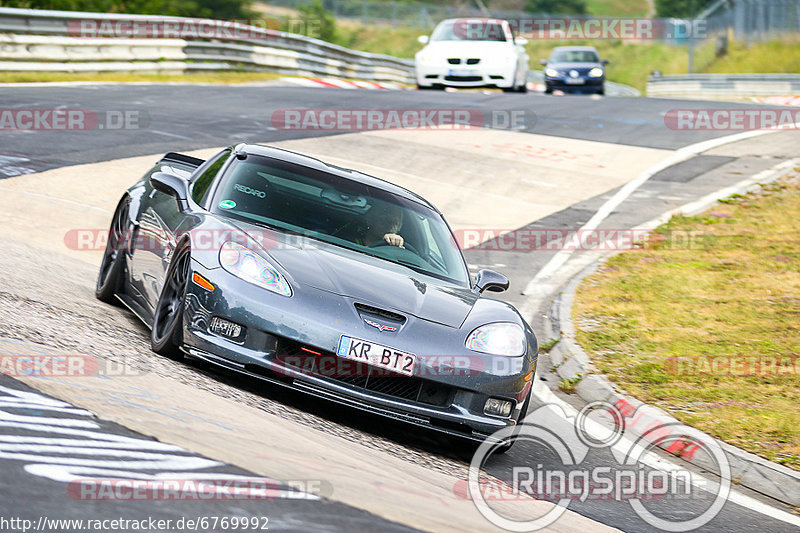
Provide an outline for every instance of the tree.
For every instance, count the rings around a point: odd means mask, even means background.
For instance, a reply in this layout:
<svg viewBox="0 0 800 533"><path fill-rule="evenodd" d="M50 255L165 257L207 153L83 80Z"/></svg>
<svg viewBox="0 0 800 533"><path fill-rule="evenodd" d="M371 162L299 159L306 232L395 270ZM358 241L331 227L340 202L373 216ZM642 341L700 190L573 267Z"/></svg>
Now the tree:
<svg viewBox="0 0 800 533"><path fill-rule="evenodd" d="M334 42L336 39L336 22L331 12L325 9L321 0L313 0L312 2L299 6L298 9L302 23L302 34L329 42Z"/></svg>
<svg viewBox="0 0 800 533"><path fill-rule="evenodd" d="M690 18L698 15L704 9L709 6L712 0L655 0L655 4L656 12L658 17L673 18Z"/></svg>
<svg viewBox="0 0 800 533"><path fill-rule="evenodd" d="M148 14L225 19L247 18L253 15L247 7L248 3L243 0L0 0L0 5L8 7L110 13Z"/></svg>
<svg viewBox="0 0 800 533"><path fill-rule="evenodd" d="M585 15L587 12L587 8L585 0L527 0L524 8L526 12L532 13L553 14Z"/></svg>

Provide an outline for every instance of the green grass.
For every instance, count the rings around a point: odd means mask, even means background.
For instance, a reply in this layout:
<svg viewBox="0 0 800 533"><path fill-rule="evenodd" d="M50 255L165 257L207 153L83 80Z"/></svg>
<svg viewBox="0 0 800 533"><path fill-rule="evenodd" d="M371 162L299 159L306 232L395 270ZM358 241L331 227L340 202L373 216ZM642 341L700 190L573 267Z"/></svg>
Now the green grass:
<svg viewBox="0 0 800 533"><path fill-rule="evenodd" d="M561 379L558 386L561 391L567 394L575 394L577 387L580 382L582 378L581 376L575 376L577 377Z"/></svg>
<svg viewBox="0 0 800 533"><path fill-rule="evenodd" d="M426 34L425 30L419 28L406 26L392 26L388 24L374 24L364 25L360 23L345 21L340 21L337 27L337 35L336 44L357 50L368 51L372 53L385 54L403 58L413 58L415 53L421 49L422 45L418 43L417 38L421 35Z"/></svg>
<svg viewBox="0 0 800 533"><path fill-rule="evenodd" d="M754 44L748 48L742 43L733 43L726 56L715 61L705 67L705 72L718 73L745 73L752 72L775 73L800 73L800 39L787 40L773 41Z"/></svg>
<svg viewBox="0 0 800 533"><path fill-rule="evenodd" d="M800 216L800 174L757 192L733 198L696 217L677 217L661 228L642 248L616 255L580 286L573 309L579 343L590 353L598 369L637 398L667 410L682 421L765 458L800 470L800 325L800 245L796 222Z"/></svg>
<svg viewBox="0 0 800 533"><path fill-rule="evenodd" d="M637 17L643 17L652 16L649 11L649 4L644 0L637 0L633 1L623 0L587 0L586 3L588 13L595 16Z"/></svg>

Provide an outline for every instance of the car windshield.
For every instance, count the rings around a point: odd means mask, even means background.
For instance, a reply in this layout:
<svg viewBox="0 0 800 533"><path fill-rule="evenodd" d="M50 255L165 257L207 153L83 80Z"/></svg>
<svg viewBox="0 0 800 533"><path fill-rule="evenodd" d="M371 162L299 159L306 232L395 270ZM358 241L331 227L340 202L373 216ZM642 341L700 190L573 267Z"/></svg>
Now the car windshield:
<svg viewBox="0 0 800 533"><path fill-rule="evenodd" d="M434 31L431 37L430 41L496 41L503 42L507 40L506 35L501 24L493 22L463 19L459 20L445 21L439 24Z"/></svg>
<svg viewBox="0 0 800 533"><path fill-rule="evenodd" d="M374 187L319 170L271 158L251 155L245 160L236 160L226 173L213 201L212 212L291 233L302 235L399 264L416 271L444 280L466 285L469 278L463 258L447 225L437 212L422 204ZM399 247L394 235L403 239Z"/></svg>
<svg viewBox="0 0 800 533"><path fill-rule="evenodd" d="M557 50L552 53L549 61L553 63L594 63L599 62L599 58L596 52L591 50Z"/></svg>

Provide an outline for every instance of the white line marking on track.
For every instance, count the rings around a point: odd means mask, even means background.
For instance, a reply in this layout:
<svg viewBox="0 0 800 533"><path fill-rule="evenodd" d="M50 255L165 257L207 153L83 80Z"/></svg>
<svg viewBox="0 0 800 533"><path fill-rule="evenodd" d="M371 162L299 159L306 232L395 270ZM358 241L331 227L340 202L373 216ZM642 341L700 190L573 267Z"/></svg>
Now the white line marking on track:
<svg viewBox="0 0 800 533"><path fill-rule="evenodd" d="M732 487L728 497L728 501L777 520L800 527L800 516L792 514L770 506L754 498L738 492ZM568 417L574 417L578 414L577 410L559 398L541 381L536 381L533 388L534 395L542 402L560 407ZM645 465L658 470L667 471L682 469L680 465L665 458L662 454L655 452L648 452L642 456L641 461ZM586 416L584 420L586 423L585 427L593 436L600 437L607 435L609 429ZM717 486L718 482L694 472L691 483L702 490L709 491L709 487ZM630 442L622 443L628 437L624 437L613 447L625 451L630 448Z"/></svg>
<svg viewBox="0 0 800 533"><path fill-rule="evenodd" d="M171 133L165 132L158 130L152 130L151 128L150 132L153 133L160 135L181 139L188 140L193 140L191 139L193 138L184 136Z"/></svg>
<svg viewBox="0 0 800 533"><path fill-rule="evenodd" d="M594 230L623 202L650 178L660 171L708 150L724 145L762 135L775 132L777 130L754 130L721 137L697 143L678 149L675 153L644 171L631 181L624 185L621 189L602 205L589 221L580 228L579 233ZM561 250L552 257L535 275L529 282L523 292L526 296L540 292L539 286L543 281L553 276L567 262L575 250ZM787 129L800 127L800 122L793 125L787 125Z"/></svg>

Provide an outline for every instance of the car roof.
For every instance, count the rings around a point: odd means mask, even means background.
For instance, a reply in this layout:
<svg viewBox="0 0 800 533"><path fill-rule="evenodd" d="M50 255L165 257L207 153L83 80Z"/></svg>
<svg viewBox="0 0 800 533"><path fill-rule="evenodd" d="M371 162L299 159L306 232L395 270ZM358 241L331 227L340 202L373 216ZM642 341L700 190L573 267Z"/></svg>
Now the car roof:
<svg viewBox="0 0 800 533"><path fill-rule="evenodd" d="M597 52L596 48L592 46L561 46L553 48L553 51L567 50L580 51L592 51Z"/></svg>
<svg viewBox="0 0 800 533"><path fill-rule="evenodd" d="M427 200L415 193L386 180L356 170L333 165L313 157L277 147L257 144L250 144L242 143L232 147L233 151L273 158L314 169L323 171L342 178L364 184L419 203L439 213L438 209Z"/></svg>
<svg viewBox="0 0 800 533"><path fill-rule="evenodd" d="M457 18L452 18L443 20L439 24L448 22L463 21L470 21L491 22L502 23L507 21L504 19L493 18L471 17L459 17Z"/></svg>

